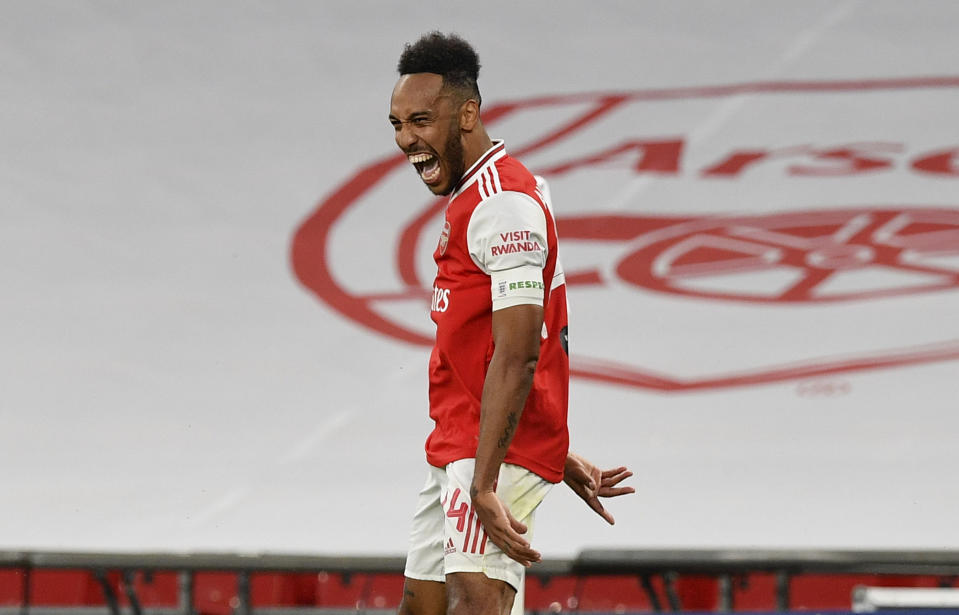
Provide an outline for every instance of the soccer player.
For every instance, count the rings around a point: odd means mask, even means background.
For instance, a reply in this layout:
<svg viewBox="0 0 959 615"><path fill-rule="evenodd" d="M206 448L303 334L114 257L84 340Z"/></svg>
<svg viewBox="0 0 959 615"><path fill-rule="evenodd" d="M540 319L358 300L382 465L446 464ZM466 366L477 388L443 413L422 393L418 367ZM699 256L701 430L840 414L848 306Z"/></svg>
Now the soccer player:
<svg viewBox="0 0 959 615"><path fill-rule="evenodd" d="M547 184L506 153L504 142L490 139L480 119L479 59L472 47L460 37L433 32L406 46L398 65L399 78L392 93L389 119L395 129L395 140L429 190L437 195L449 195L443 230L434 253L437 269L430 313L438 328L429 366L429 414L436 424L426 443L428 476L414 515L400 613L414 615L509 613L514 603L520 612L524 569L542 558L530 545L535 510L554 483L563 480L610 524L613 520L598 498L633 493L633 488L616 486L632 474L624 466L603 472L568 450L567 409L569 376L565 279L558 257L556 232Z"/></svg>

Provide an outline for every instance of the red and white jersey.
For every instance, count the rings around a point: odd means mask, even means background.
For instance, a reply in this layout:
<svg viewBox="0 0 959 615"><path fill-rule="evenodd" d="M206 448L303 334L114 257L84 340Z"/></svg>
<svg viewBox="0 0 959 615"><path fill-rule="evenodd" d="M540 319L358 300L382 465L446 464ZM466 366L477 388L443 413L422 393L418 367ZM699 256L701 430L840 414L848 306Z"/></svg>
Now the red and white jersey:
<svg viewBox="0 0 959 615"><path fill-rule="evenodd" d="M558 259L556 230L545 182L533 176L522 164L507 155L502 141L494 141L493 146L466 172L449 199L444 228L434 256L437 266L430 314L438 328L429 366L430 415L436 424L425 445L429 464L440 467L457 460L476 457L482 392L488 366L493 354L492 311L516 305L534 303L544 306L544 322L539 360L525 408L504 461L524 467L552 483L561 481L568 447L567 415L569 368L567 352L567 310L564 273Z"/></svg>

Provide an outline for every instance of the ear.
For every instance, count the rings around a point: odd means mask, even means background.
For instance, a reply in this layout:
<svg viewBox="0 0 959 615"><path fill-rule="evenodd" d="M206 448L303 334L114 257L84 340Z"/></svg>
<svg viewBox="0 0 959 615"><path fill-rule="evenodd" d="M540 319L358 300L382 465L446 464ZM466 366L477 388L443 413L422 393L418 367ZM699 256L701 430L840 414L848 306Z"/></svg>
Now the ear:
<svg viewBox="0 0 959 615"><path fill-rule="evenodd" d="M464 131L471 131L480 123L480 114L479 105L476 100L469 99L461 105L459 123L460 129Z"/></svg>

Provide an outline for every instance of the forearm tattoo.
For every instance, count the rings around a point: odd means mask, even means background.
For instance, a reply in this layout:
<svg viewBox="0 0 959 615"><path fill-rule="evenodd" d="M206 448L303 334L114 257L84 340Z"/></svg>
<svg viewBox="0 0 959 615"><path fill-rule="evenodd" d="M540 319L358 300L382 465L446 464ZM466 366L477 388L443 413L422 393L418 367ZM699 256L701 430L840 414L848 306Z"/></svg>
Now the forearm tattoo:
<svg viewBox="0 0 959 615"><path fill-rule="evenodd" d="M518 418L517 413L511 413L507 415L507 425L502 436L500 438L497 443L499 448L507 448L518 423Z"/></svg>

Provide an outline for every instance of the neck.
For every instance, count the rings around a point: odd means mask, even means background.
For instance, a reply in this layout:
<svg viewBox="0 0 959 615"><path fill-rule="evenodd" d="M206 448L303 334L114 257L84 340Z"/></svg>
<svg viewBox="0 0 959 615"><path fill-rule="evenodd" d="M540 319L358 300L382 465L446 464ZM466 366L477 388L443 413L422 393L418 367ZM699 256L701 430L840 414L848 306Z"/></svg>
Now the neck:
<svg viewBox="0 0 959 615"><path fill-rule="evenodd" d="M464 143L464 157L465 167L468 169L487 151L493 146L492 141L484 129L480 126L468 135Z"/></svg>

